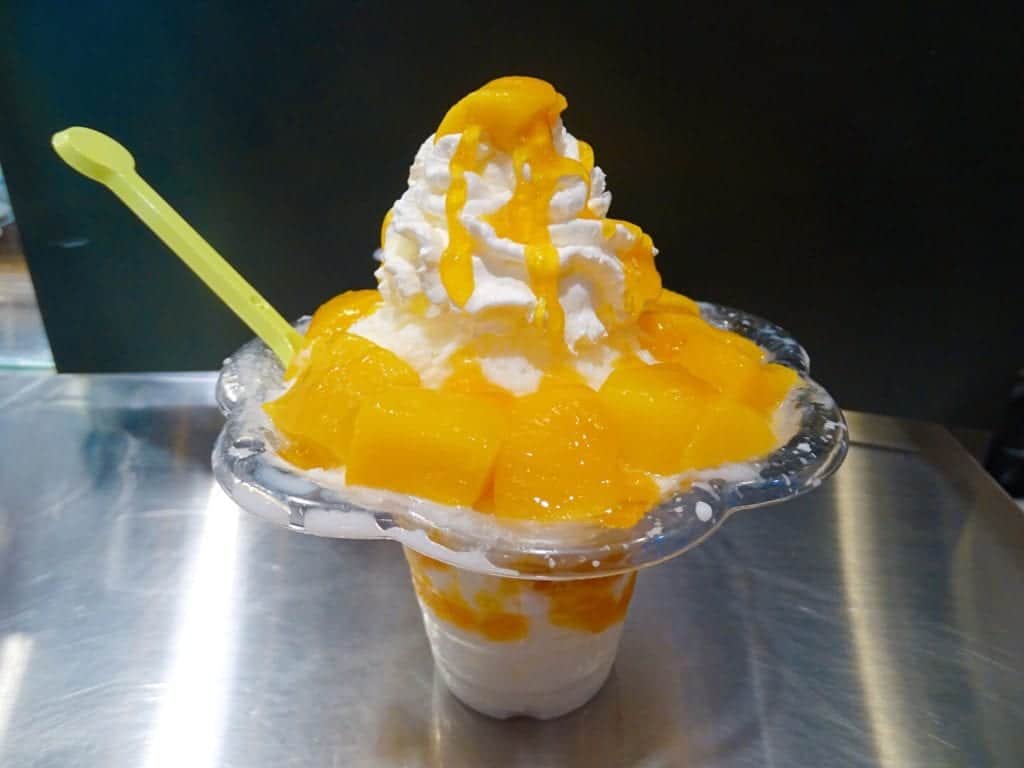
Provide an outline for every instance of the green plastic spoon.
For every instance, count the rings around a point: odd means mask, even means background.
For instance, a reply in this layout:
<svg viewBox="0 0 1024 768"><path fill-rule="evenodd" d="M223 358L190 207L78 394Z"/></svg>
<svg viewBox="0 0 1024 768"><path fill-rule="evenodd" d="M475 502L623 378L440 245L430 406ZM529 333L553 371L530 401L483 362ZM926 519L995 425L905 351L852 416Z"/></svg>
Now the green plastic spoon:
<svg viewBox="0 0 1024 768"><path fill-rule="evenodd" d="M52 145L59 156L76 171L106 186L123 202L223 301L263 340L286 367L302 341L302 336L150 186L136 173L134 159L127 149L105 134L83 127L71 127L53 135Z"/></svg>

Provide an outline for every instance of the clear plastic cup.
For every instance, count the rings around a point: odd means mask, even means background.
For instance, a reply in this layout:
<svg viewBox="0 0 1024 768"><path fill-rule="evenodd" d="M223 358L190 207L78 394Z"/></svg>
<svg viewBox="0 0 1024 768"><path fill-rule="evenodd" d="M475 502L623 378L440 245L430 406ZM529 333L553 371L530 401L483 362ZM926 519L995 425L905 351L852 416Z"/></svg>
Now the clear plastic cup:
<svg viewBox="0 0 1024 768"><path fill-rule="evenodd" d="M635 584L636 572L596 578L562 581L539 581L486 575L456 568L404 548L435 662L448 690L470 707L495 718L526 716L542 719L559 717L585 704L600 690L611 670Z"/></svg>
<svg viewBox="0 0 1024 768"><path fill-rule="evenodd" d="M348 485L338 472L299 469L280 458L281 439L261 405L279 396L285 385L280 360L259 340L251 341L226 360L217 384L216 399L227 419L212 453L213 473L228 495L244 508L295 532L336 538L393 540L405 547L437 669L451 692L474 709L499 718L521 715L552 719L582 705L599 690L611 671L638 570L679 555L706 541L734 512L788 500L815 489L841 465L849 443L844 416L829 394L810 378L808 353L783 329L754 316L714 304L700 304L702 317L713 325L736 332L757 343L773 361L794 368L802 379L775 420L782 445L770 454L744 463L719 466L681 476L634 527L620 528L585 522L550 523L509 519L384 490Z"/></svg>

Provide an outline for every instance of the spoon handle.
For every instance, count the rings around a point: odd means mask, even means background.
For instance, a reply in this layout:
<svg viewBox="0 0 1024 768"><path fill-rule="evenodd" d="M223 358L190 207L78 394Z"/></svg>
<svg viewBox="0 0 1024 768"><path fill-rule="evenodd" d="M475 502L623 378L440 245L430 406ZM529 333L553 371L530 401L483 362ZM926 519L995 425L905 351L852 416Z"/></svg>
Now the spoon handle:
<svg viewBox="0 0 1024 768"><path fill-rule="evenodd" d="M250 284L214 249L142 178L133 171L110 177L107 186L244 322L265 342L286 367L302 341L302 337L267 301L254 287Z"/></svg>
<svg viewBox="0 0 1024 768"><path fill-rule="evenodd" d="M208 243L148 184L135 172L134 159L124 147L108 136L88 128L74 127L55 134L52 142L55 150L66 163L84 175L106 186L140 219L242 320L266 343L286 367L302 342L302 336Z"/></svg>

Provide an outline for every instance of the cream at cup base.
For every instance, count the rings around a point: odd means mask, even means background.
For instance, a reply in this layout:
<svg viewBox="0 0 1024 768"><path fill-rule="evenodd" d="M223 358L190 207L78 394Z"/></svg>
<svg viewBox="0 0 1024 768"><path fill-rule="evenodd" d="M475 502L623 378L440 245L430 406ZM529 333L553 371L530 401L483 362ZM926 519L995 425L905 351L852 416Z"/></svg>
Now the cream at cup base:
<svg viewBox="0 0 1024 768"><path fill-rule="evenodd" d="M545 719L556 718L583 705L597 693L610 673L634 587L636 572L607 577L566 581L533 581L484 575L462 570L426 557L406 548L405 552L435 663L449 691L473 709L496 718L523 716Z"/></svg>

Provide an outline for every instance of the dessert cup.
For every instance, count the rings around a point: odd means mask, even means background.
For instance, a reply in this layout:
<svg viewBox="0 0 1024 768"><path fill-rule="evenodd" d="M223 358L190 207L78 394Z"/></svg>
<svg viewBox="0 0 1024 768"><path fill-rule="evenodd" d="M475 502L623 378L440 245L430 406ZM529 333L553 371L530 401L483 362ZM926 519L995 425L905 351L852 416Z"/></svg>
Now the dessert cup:
<svg viewBox="0 0 1024 768"><path fill-rule="evenodd" d="M517 579L481 574L447 565L404 548L436 667L449 690L465 704L496 719L520 715L543 719L561 716L588 702L604 684L611 670L636 580L637 572L595 578L563 581Z"/></svg>
<svg viewBox="0 0 1024 768"><path fill-rule="evenodd" d="M217 386L217 401L227 420L213 451L213 473L226 492L244 509L297 532L337 538L393 540L403 545L438 671L453 694L471 707L491 716L556 717L584 704L599 690L611 669L638 570L683 553L702 542L736 511L779 503L814 489L839 467L847 451L848 435L843 415L827 392L809 377L809 356L786 331L760 318L715 304L700 304L702 317L713 325L744 335L763 348L768 359L795 369L801 378L778 413L776 430L784 439L776 451L755 460L662 478L663 499L631 528L616 528L589 522L540 522L509 519L384 490L345 485L343 472L297 469L276 455L281 440L260 406L283 391L283 371L277 359L263 343L254 339L225 361Z"/></svg>

